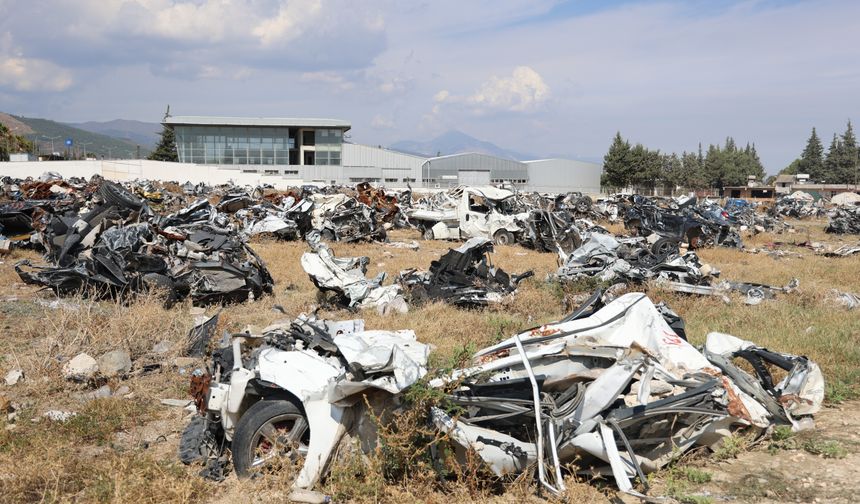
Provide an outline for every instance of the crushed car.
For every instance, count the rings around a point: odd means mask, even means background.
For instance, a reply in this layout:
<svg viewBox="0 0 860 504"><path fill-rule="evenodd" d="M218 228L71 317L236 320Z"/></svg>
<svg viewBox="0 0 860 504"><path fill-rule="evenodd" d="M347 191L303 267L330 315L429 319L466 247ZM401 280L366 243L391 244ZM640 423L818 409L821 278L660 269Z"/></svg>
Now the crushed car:
<svg viewBox="0 0 860 504"><path fill-rule="evenodd" d="M621 492L646 498L649 474L695 448L714 449L740 427L761 435L777 424L797 430L810 429L824 399L824 380L819 366L805 357L776 352L729 334L709 333L703 348L695 348L677 330L678 316L639 293L628 293L604 305L599 292L563 320L530 329L474 354L471 365L433 378L427 385L440 390L459 413L435 405L427 415L443 437L438 443L449 443L460 461L481 460L496 476L513 476L534 471L541 487L558 496L565 490L565 474L572 469L585 474L611 476ZM276 323L257 334L239 333L213 353L211 366L193 372L191 388L198 411L181 436L180 458L187 463L228 466L224 450L229 448L233 469L239 477L250 477L279 457L301 466L292 485L291 498L305 498L325 476L334 453L347 433L365 453L372 453L378 442L375 411L396 407L400 395L427 373L428 346L419 342L412 331L369 331L360 320L333 322L300 315L296 320ZM747 362L753 374L734 363L739 359ZM321 503L326 497L317 492L310 495Z"/></svg>
<svg viewBox="0 0 860 504"><path fill-rule="evenodd" d="M499 245L509 245L514 243L523 230L518 222L528 220L528 212L516 213L513 204L514 192L489 186L474 187L468 186L459 186L427 200L419 201L406 211L409 222L420 230L425 239L462 240L476 237L490 239Z"/></svg>
<svg viewBox="0 0 860 504"><path fill-rule="evenodd" d="M428 301L439 300L460 307L468 307L475 308L501 302L515 292L520 281L534 275L531 270L518 275L510 275L502 269L493 265L491 257L493 242L486 238L475 237L468 240L459 247L450 249L437 260L432 261L428 271L420 271L413 269L400 272L398 282L408 294L411 303L419 304Z"/></svg>

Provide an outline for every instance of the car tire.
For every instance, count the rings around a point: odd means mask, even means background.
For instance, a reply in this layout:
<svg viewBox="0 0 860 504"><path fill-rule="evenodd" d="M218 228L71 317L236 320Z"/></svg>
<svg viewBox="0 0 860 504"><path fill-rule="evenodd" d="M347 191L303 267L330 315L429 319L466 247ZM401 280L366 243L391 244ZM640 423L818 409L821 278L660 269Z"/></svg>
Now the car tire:
<svg viewBox="0 0 860 504"><path fill-rule="evenodd" d="M285 455L298 464L302 463L310 437L310 429L306 416L294 402L287 400L261 400L253 405L245 412L237 423L232 442L232 454L234 469L238 477L243 478L250 477L266 465L267 456ZM258 448L265 450L267 443L269 452L258 454ZM291 447L283 446L276 450L278 444L291 445Z"/></svg>
<svg viewBox="0 0 860 504"><path fill-rule="evenodd" d="M514 237L512 233L506 230L498 230L493 236L493 240L495 245L503 246L510 245L514 244Z"/></svg>

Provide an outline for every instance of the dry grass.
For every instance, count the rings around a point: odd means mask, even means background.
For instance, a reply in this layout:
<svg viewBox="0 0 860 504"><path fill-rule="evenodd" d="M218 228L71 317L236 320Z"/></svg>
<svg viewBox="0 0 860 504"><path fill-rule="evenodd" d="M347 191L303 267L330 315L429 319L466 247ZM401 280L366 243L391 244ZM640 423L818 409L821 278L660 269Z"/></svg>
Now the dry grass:
<svg viewBox="0 0 860 504"><path fill-rule="evenodd" d="M187 303L164 309L158 296L144 296L127 305L81 299L66 299L73 308L49 309L33 302L34 297L52 298L20 283L11 266L16 260L36 255L16 252L0 259L0 375L13 368L23 368L27 379L0 392L21 407L13 431L4 416L0 418L0 494L5 502L209 502L284 500L288 483L286 474L256 482L240 482L233 477L218 485L196 477L197 469L183 467L174 461L179 432L185 423L183 411L158 405L160 398L184 398L188 372L171 364L183 346L192 321ZM729 306L714 298L688 297L653 289L650 293L655 300L666 300L686 321L691 339L700 344L709 330L728 332L776 350L808 355L821 364L829 383L839 385L840 395L847 396L860 381L860 315L829 304L824 298L829 288L860 292L860 258L823 258L804 248L786 247L805 256L780 260L726 249L703 250L701 257L721 270L723 278L784 285L792 276L801 279L801 291L758 306L746 306L737 298ZM481 310L461 310L435 302L412 310L407 314L381 318L373 309L356 315L344 310L320 311L321 316L344 319L362 316L370 329L414 329L420 339L435 346L431 363L442 368L460 364L472 351L531 326L559 319L566 311L563 297L570 292L544 280L556 267L556 257L513 246L499 248L493 260L511 274L534 268L536 276L525 281L516 297L502 306ZM350 465L338 467L325 488L342 499L358 502L451 502L488 502L541 501L532 485L524 481L480 488L468 475L449 475L444 481L424 469L381 478L378 468L369 472ZM283 316L272 308L280 304L290 317L314 310L319 303L316 291L298 263L306 244L265 241L252 245L266 261L275 279L275 295L250 303L224 307L218 330L239 331L247 325L262 327ZM107 383L113 387L130 386L132 397L87 402L81 395L90 387L63 381L59 370L64 362L83 350L94 356L116 348L127 349L139 363L163 363L160 369ZM332 245L338 255L368 255L371 259L369 276L385 270L391 281L402 268L425 268L454 243L420 241L420 251L392 248L376 244ZM837 240L821 232L822 222L800 224L801 232L776 236L765 234L745 240L754 247L775 241ZM605 502L606 496L593 485L569 479L571 502ZM81 415L62 427L45 420L30 422L49 409L69 409ZM167 355L153 356L152 347L163 340L173 344ZM416 232L396 231L391 239L407 241L420 238Z"/></svg>

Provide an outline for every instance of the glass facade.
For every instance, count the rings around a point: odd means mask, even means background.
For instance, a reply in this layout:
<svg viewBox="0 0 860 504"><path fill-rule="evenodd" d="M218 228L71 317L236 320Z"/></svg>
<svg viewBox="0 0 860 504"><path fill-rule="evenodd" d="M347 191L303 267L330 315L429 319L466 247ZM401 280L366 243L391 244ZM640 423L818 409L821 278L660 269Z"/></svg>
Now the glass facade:
<svg viewBox="0 0 860 504"><path fill-rule="evenodd" d="M278 127L190 126L184 125L175 125L175 130L179 161L191 163L229 165L300 165L299 146L296 139L300 130L296 128ZM316 153L309 157L314 165L340 165L341 159L342 131L338 129L305 129L299 139L306 140L314 139L310 144ZM304 146L310 145L305 141Z"/></svg>

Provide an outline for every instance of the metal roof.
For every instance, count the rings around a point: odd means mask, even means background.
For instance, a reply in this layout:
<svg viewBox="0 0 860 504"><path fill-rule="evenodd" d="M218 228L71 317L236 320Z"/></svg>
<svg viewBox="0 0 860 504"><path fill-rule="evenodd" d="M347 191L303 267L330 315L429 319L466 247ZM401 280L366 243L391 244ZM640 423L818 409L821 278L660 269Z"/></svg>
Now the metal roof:
<svg viewBox="0 0 860 504"><path fill-rule="evenodd" d="M312 118L231 117L191 116L170 116L162 122L167 125L188 125L221 126L264 127L304 127L327 128L337 128L348 130L352 127L348 121L336 119Z"/></svg>

